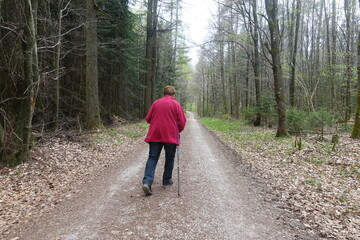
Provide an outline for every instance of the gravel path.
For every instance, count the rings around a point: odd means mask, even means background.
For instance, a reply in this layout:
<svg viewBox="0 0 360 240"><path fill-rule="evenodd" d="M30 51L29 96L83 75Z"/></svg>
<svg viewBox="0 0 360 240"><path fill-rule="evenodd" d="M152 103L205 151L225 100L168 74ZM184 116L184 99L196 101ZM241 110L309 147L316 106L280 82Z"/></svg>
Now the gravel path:
<svg viewBox="0 0 360 240"><path fill-rule="evenodd" d="M289 229L277 218L282 218L280 210L273 209L263 201L253 181L239 164L238 158L229 151L195 119L190 114L187 125L182 137L182 144L180 148L181 167L181 196L177 196L177 176L176 165L174 171L174 184L171 188L163 189L161 185L161 178L164 160L162 155L158 165L155 181L153 185L154 196L145 197L141 189L141 181L148 151L148 147L146 143L141 144L136 151L127 156L123 156L119 152L119 164L87 185L80 193L70 200L60 203L55 209L45 216L33 221L19 229L17 235L10 238L29 240L52 239L56 240L113 239L239 239L249 240L253 239L280 240L299 239L294 231Z"/></svg>

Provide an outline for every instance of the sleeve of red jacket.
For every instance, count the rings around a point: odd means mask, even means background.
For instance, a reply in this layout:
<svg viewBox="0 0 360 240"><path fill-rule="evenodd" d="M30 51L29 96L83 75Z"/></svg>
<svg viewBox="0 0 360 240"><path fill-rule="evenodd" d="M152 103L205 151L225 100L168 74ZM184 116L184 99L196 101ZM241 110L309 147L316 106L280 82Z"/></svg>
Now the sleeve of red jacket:
<svg viewBox="0 0 360 240"><path fill-rule="evenodd" d="M149 110L147 115L146 118L145 117L146 122L150 124L152 117L153 105L152 105Z"/></svg>
<svg viewBox="0 0 360 240"><path fill-rule="evenodd" d="M178 114L178 123L179 133L183 131L185 127L186 122L187 120L184 112L180 104L179 103Z"/></svg>

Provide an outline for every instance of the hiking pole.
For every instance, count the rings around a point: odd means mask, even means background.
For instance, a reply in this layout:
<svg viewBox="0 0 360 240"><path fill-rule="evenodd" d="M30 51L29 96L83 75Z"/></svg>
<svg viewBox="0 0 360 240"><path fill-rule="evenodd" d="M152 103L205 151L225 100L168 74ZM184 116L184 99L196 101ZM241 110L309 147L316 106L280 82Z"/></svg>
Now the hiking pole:
<svg viewBox="0 0 360 240"><path fill-rule="evenodd" d="M177 157L177 164L178 180L178 196L180 196L180 157L179 146L176 147Z"/></svg>

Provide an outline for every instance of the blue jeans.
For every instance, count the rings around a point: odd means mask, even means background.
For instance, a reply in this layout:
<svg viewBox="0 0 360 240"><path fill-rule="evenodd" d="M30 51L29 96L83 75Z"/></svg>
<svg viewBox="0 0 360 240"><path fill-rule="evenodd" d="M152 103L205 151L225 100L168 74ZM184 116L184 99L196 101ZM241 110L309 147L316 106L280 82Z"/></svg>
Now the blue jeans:
<svg viewBox="0 0 360 240"><path fill-rule="evenodd" d="M163 143L157 142L150 142L149 145L149 156L146 165L145 172L143 180L143 184L147 184L151 186L154 180L155 171L160 155L161 151L164 145L165 153L165 163L162 183L165 185L169 184L172 177L172 174L174 166L174 161L176 150L176 144Z"/></svg>

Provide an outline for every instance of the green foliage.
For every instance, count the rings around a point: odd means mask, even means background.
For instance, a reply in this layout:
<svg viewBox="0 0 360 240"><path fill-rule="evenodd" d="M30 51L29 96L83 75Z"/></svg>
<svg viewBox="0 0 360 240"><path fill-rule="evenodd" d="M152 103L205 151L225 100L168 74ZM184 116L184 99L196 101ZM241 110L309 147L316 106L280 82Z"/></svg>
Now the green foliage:
<svg viewBox="0 0 360 240"><path fill-rule="evenodd" d="M352 126L347 123L342 123L344 124L340 124L340 130L344 132L351 133L352 131Z"/></svg>
<svg viewBox="0 0 360 240"><path fill-rule="evenodd" d="M212 130L219 131L230 134L235 134L239 132L241 128L244 124L242 122L238 121L229 120L213 118L201 118L200 120L209 128Z"/></svg>
<svg viewBox="0 0 360 240"><path fill-rule="evenodd" d="M221 119L230 120L231 118L230 114L229 114L225 113L227 114L222 114L221 117Z"/></svg>
<svg viewBox="0 0 360 240"><path fill-rule="evenodd" d="M240 121L220 119L216 118L200 118L200 122L201 121L211 130L219 133L227 137L230 137L234 139L241 140L241 142L253 142L256 144L254 140L265 141L263 140L269 141L274 140L273 132L259 131L241 131L242 128L246 128L246 124Z"/></svg>
<svg viewBox="0 0 360 240"><path fill-rule="evenodd" d="M274 114L275 109L276 105L276 103L275 99L273 95L273 93L267 92L265 92L260 98L260 109L259 109L262 114L268 114L266 115L273 114Z"/></svg>
<svg viewBox="0 0 360 240"><path fill-rule="evenodd" d="M301 130L305 130L309 129L308 123L309 125L308 118L309 114L304 111L299 110L295 109L291 108L293 109L288 109L286 114L287 116L287 120L288 124L289 132L293 132L297 133L301 131Z"/></svg>
<svg viewBox="0 0 360 240"><path fill-rule="evenodd" d="M137 16L130 12L128 4L128 0L110 0L106 1L99 1L98 4L109 16L99 16L100 20L98 26L99 46L99 93L103 114L111 115L112 114L126 118L135 118L140 116L139 108L140 104L139 91L141 91L142 83L140 76L141 72L141 65L143 53L143 38L141 29L137 29L137 25L140 25L140 20Z"/></svg>
<svg viewBox="0 0 360 240"><path fill-rule="evenodd" d="M252 122L254 120L256 113L257 115L258 109L257 107L247 107L242 110L242 115L244 120L248 122Z"/></svg>
<svg viewBox="0 0 360 240"><path fill-rule="evenodd" d="M325 127L333 126L335 124L335 120L334 113L321 109L318 111L309 113L301 110L293 109L287 109L287 115L288 127L290 132L294 132L296 135L302 131L320 131L322 138L323 138L324 131Z"/></svg>
<svg viewBox="0 0 360 240"><path fill-rule="evenodd" d="M266 124L271 125L277 122L276 102L272 94L268 92L266 92L261 96L260 101L260 106L256 106L248 107L242 110L242 115L244 120L248 122L254 122L255 119L257 114L259 114L262 116L263 120Z"/></svg>
<svg viewBox="0 0 360 240"><path fill-rule="evenodd" d="M321 110L311 113L309 117L309 120L311 124L313 129L318 129L323 128L326 126L332 126L335 122L334 114L331 112L321 109Z"/></svg>

